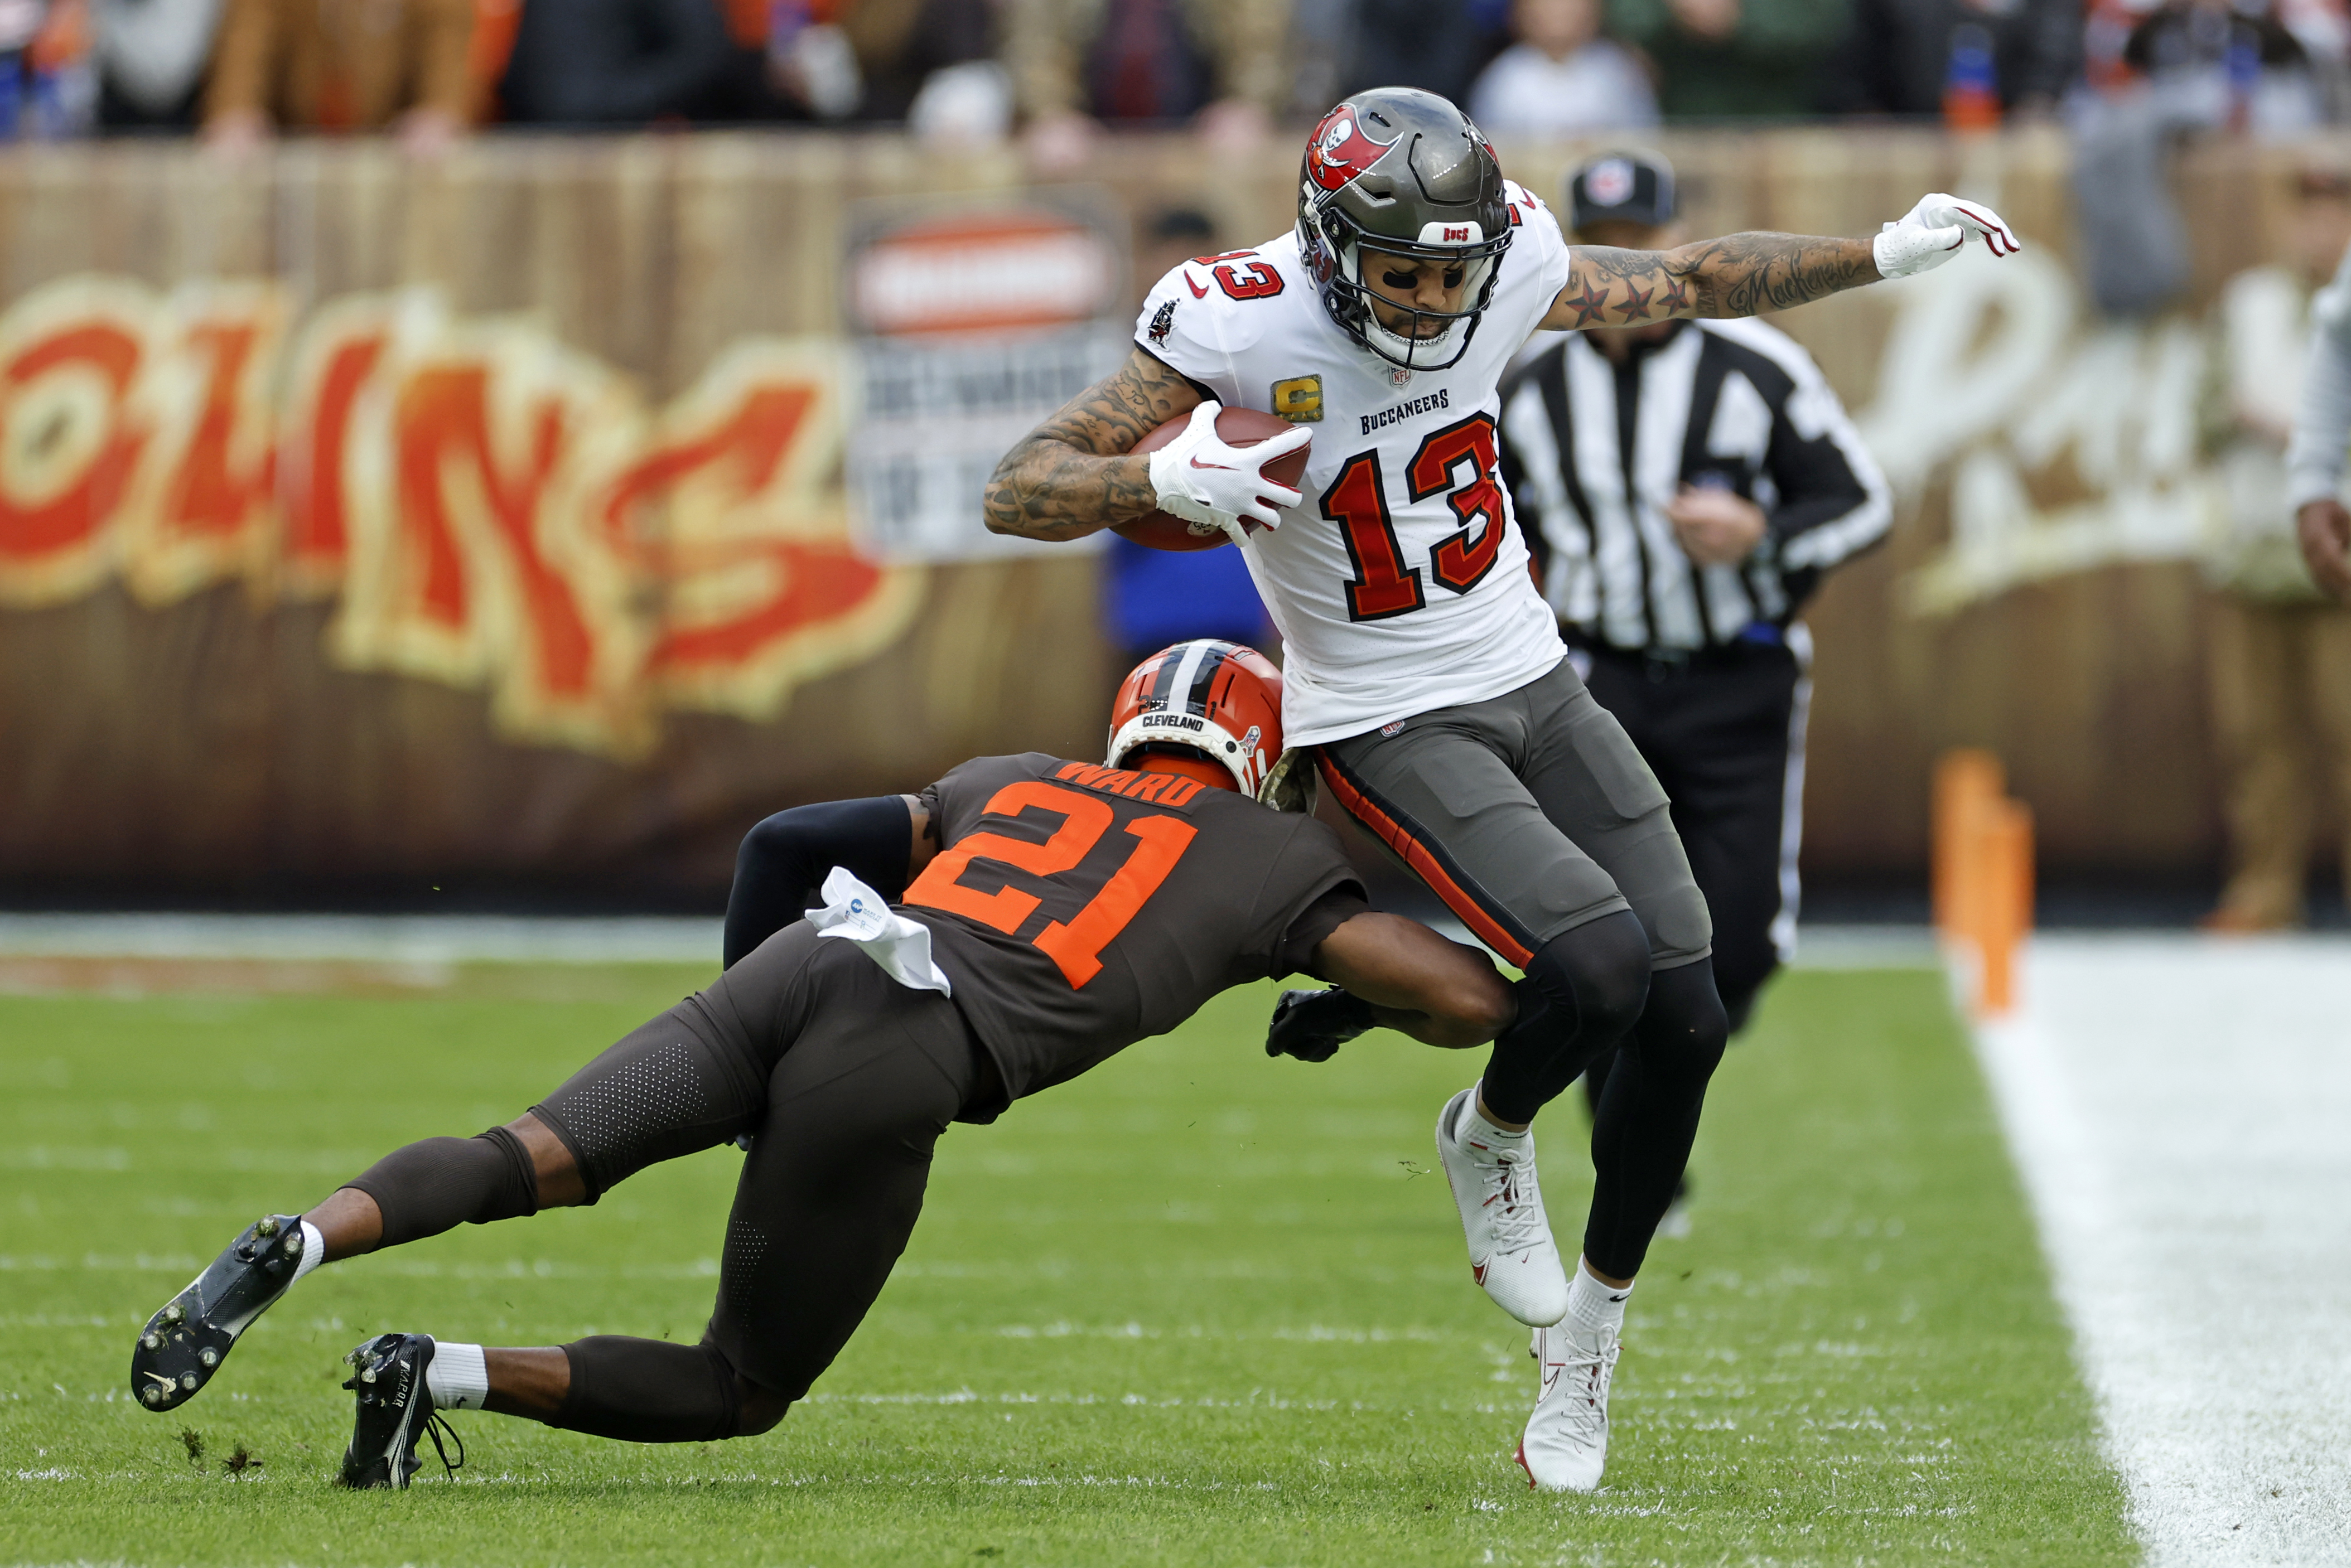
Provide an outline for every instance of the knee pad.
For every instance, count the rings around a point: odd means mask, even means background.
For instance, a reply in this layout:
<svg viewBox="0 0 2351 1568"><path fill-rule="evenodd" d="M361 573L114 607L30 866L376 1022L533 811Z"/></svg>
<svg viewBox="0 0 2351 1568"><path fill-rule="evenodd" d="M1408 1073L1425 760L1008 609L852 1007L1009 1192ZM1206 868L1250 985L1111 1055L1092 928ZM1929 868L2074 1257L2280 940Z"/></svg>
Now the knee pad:
<svg viewBox="0 0 2351 1568"><path fill-rule="evenodd" d="M503 1163L498 1178L475 1213L468 1217L470 1222L480 1223L534 1215L539 1207L535 1162L518 1136L503 1125L487 1130L471 1141L491 1144L500 1152Z"/></svg>
<svg viewBox="0 0 2351 1568"><path fill-rule="evenodd" d="M1714 939L1713 917L1704 896L1693 880L1685 879L1646 901L1642 913L1652 929L1655 950L1667 956L1708 952Z"/></svg>
<svg viewBox="0 0 2351 1568"><path fill-rule="evenodd" d="M1525 968L1526 978L1568 1021L1568 1026L1581 1044L1596 1048L1622 1039L1641 1015L1650 982L1650 942L1639 920L1628 910L1620 910L1565 931L1531 955Z"/></svg>

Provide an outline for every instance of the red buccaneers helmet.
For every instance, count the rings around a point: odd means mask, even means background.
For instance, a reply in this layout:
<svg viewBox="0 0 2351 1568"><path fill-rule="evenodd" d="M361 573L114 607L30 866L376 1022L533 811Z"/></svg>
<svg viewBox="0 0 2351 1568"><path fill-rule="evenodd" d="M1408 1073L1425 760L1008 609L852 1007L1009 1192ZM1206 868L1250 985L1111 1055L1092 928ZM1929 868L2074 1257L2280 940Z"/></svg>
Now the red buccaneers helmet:
<svg viewBox="0 0 2351 1568"><path fill-rule="evenodd" d="M1303 257L1332 320L1359 344L1392 364L1409 369L1441 369L1457 362L1468 348L1512 236L1499 161L1479 130L1449 100L1418 89L1384 88L1356 94L1332 109L1311 135L1301 166L1297 229ZM1393 331L1374 313L1363 277L1364 247L1416 261L1435 261L1458 270L1468 308L1456 312L1414 310L1385 302L1411 318Z"/></svg>
<svg viewBox="0 0 2351 1568"><path fill-rule="evenodd" d="M1277 669L1257 650L1228 641L1202 639L1176 644L1145 659L1128 675L1116 695L1106 765L1120 768L1140 754L1160 749L1203 753L1229 771L1243 794L1255 798L1283 747L1280 716L1281 676Z"/></svg>

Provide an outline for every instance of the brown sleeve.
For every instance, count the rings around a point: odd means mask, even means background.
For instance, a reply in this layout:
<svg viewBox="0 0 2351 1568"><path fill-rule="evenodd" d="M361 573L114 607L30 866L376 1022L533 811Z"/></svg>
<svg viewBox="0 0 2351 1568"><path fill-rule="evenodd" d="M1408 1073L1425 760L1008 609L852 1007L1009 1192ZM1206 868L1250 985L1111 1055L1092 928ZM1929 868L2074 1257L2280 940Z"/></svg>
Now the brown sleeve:
<svg viewBox="0 0 2351 1568"><path fill-rule="evenodd" d="M286 0L228 0L219 27L204 103L204 118L207 122L224 114L242 110L273 111L275 94L270 90L270 62L277 47L281 8Z"/></svg>
<svg viewBox="0 0 2351 1568"><path fill-rule="evenodd" d="M416 96L413 103L403 108L429 108L444 111L462 124L472 124L487 89L473 81L470 67L475 16L474 0L411 0L413 11Z"/></svg>
<svg viewBox="0 0 2351 1568"><path fill-rule="evenodd" d="M1272 977L1307 971L1314 949L1344 921L1369 909L1368 897L1330 828L1314 819L1292 817L1292 830L1274 861L1261 897L1278 906L1269 912L1270 938L1263 949Z"/></svg>
<svg viewBox="0 0 2351 1568"><path fill-rule="evenodd" d="M1310 902L1278 940L1272 956L1271 979L1294 973L1310 972L1313 950L1348 919L1372 909L1362 885L1351 878L1330 888Z"/></svg>

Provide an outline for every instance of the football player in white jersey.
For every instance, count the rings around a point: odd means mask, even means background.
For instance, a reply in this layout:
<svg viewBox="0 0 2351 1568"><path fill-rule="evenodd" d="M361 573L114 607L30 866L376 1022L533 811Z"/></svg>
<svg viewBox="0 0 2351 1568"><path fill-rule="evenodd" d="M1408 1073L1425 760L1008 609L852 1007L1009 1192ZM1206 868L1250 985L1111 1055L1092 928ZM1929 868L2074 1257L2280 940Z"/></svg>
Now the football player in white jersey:
<svg viewBox="0 0 2351 1568"><path fill-rule="evenodd" d="M1605 1460L1607 1393L1627 1295L1685 1164L1727 1026L1710 971L1710 924L1654 774L1569 666L1496 471L1500 376L1533 330L1759 314L1942 264L1974 239L2004 256L2017 242L1988 208L1934 194L1870 241L1746 233L1653 253L1568 246L1544 203L1506 179L1487 140L1453 104L1423 91L1382 88L1343 101L1312 132L1302 164L1296 229L1253 250L1197 258L1168 273L1144 303L1129 359L1007 453L985 497L990 529L1040 539L1072 539L1160 508L1236 536L1284 641L1284 724L1290 741L1346 811L1404 859L1480 939L1522 970L1516 1022L1496 1043L1484 1076L1442 1110L1436 1139L1467 1231L1474 1276L1497 1303L1532 1328L1542 1388L1519 1454L1537 1487L1594 1489ZM1592 1135L1596 1182L1580 1262L1569 1279L1543 1215L1528 1124L1596 1054L1622 1044ZM1371 1024L1370 1008L1342 991L1289 993L1277 1012L1268 1047L1318 1060ZM1270 410L1301 430L1244 449L1217 439L1220 406ZM1312 437L1301 490L1260 472ZM1145 433L1188 413L1185 432L1152 454L1131 453Z"/></svg>

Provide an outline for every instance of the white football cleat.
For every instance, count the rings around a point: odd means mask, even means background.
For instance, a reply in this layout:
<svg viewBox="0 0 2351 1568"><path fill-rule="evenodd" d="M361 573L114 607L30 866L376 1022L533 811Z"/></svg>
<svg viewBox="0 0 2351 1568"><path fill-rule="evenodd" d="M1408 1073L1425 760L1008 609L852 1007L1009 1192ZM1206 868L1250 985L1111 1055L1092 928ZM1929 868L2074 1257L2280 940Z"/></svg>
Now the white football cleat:
<svg viewBox="0 0 2351 1568"><path fill-rule="evenodd" d="M1519 1148L1504 1151L1474 1138L1456 1136L1474 1100L1474 1087L1458 1094L1442 1111L1436 1133L1437 1147L1464 1226L1474 1278L1498 1304L1521 1323L1541 1327L1559 1322L1569 1310L1569 1283L1545 1217L1530 1137Z"/></svg>
<svg viewBox="0 0 2351 1568"><path fill-rule="evenodd" d="M1516 1456L1535 1490L1593 1491L1600 1488L1608 1441L1607 1396L1621 1347L1614 1328L1599 1329L1597 1350L1576 1344L1562 1325L1533 1330L1532 1352L1541 1368L1541 1391Z"/></svg>

